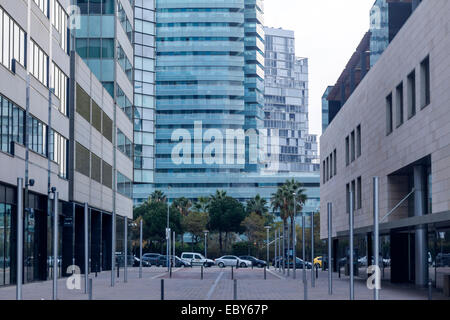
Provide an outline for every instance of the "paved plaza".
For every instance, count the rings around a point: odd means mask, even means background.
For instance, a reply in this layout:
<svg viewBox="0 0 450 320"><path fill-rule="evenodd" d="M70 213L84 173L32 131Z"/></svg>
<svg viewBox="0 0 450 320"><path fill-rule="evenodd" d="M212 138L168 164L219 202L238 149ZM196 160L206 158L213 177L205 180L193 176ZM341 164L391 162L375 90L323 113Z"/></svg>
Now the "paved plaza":
<svg viewBox="0 0 450 320"><path fill-rule="evenodd" d="M216 267L204 269L204 277L201 281L201 271L200 267L192 268L174 268L171 279L166 268L151 267L143 269L143 277L139 280L139 268L128 268L128 283L123 282L123 269L120 269L120 276L116 280L115 286L111 287L111 272L103 272L96 277L94 273L89 276L93 279L93 300L161 300L161 279L164 279L164 295L166 300L234 300L234 283L231 268L220 269ZM292 270L289 278L272 268L265 273L268 279L264 280L264 269L241 269L233 270L234 279L237 279L237 300L304 300L304 288L302 280L302 270L297 270L296 279L292 278ZM347 300L349 296L349 284L348 277L343 277L339 279L337 274L333 274L333 295L328 295L328 272L319 271L316 281L315 288L311 288L311 270L307 270L308 299L315 300ZM417 289L408 285L393 285L383 282L379 297L384 300L428 300L428 291L424 289ZM52 281L46 281L23 285L23 299L28 300L47 300L52 299ZM89 296L84 293L84 277L81 276L81 290L69 290L66 286L66 279L59 279L58 284L58 300L88 300ZM356 278L355 283L355 300L373 300L373 292L367 289L365 279ZM0 300L11 300L15 299L16 286L0 288ZM434 300L448 299L439 292L434 290L433 295Z"/></svg>

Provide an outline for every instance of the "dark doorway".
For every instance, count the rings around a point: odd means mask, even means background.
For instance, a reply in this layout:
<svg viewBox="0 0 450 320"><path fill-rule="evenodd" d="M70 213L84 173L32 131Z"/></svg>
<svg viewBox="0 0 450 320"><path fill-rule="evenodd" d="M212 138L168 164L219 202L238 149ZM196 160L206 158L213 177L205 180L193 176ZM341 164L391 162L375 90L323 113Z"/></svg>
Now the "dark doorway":
<svg viewBox="0 0 450 320"><path fill-rule="evenodd" d="M105 212L102 216L102 270L111 270L111 261L112 257L111 255L112 245L111 247L112 241L112 216L109 214L105 214Z"/></svg>
<svg viewBox="0 0 450 320"><path fill-rule="evenodd" d="M102 233L102 224L101 213L92 209L91 214L91 268L92 272L100 272L101 263Z"/></svg>

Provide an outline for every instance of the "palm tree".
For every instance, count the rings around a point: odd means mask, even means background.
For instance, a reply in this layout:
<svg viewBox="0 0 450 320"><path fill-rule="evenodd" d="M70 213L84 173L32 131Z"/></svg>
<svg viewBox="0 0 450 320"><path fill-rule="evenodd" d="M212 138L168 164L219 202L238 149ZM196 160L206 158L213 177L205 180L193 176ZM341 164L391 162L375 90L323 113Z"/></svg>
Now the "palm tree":
<svg viewBox="0 0 450 320"><path fill-rule="evenodd" d="M247 211L247 214L255 213L262 217L264 215L268 213L267 202L267 201L258 194L255 197L247 201L246 207Z"/></svg>
<svg viewBox="0 0 450 320"><path fill-rule="evenodd" d="M209 208L210 199L206 197L201 197L194 203L193 207L195 211L203 213L207 213Z"/></svg>
<svg viewBox="0 0 450 320"><path fill-rule="evenodd" d="M155 190L150 196L149 198L149 202L165 202L167 201L167 197L166 196L163 192L159 190Z"/></svg>
<svg viewBox="0 0 450 320"><path fill-rule="evenodd" d="M177 210L178 210L182 218L187 217L191 212L192 204L191 200L188 199L184 197L176 199L175 199L172 204L173 207ZM182 248L184 248L184 235L181 235Z"/></svg>
<svg viewBox="0 0 450 320"><path fill-rule="evenodd" d="M223 190L216 190L216 192L215 194L210 196L210 200L212 201L217 200L222 200L227 197L227 192Z"/></svg>
<svg viewBox="0 0 450 320"><path fill-rule="evenodd" d="M288 199L289 191L286 185L281 185L283 186L279 186L276 193L272 195L271 201L271 205L274 213L278 211L283 222L283 230L284 230L283 234L286 235L288 231L288 226L287 224L289 216L289 204ZM287 238L283 236L283 244L284 248L287 248ZM286 253L283 253L283 257L284 255Z"/></svg>

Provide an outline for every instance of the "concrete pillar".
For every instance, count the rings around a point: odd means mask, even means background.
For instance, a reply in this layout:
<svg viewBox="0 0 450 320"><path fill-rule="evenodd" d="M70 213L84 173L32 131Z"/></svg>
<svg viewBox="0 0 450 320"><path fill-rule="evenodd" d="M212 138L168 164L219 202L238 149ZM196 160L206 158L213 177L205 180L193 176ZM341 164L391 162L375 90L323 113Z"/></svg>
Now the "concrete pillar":
<svg viewBox="0 0 450 320"><path fill-rule="evenodd" d="M415 234L415 281L417 286L426 286L428 281L428 277L427 232L427 225L421 225L416 227ZM414 195L414 216L421 216L425 215L425 171L423 166L416 166L413 168L414 174L414 186L415 190Z"/></svg>

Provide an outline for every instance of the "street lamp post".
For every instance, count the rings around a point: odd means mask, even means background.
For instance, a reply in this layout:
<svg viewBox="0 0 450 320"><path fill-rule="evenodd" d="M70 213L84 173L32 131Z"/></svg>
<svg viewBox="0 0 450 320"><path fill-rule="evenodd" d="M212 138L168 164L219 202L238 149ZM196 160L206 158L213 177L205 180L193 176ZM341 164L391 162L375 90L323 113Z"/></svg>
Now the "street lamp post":
<svg viewBox="0 0 450 320"><path fill-rule="evenodd" d="M141 218L140 223L140 251L139 268L139 278L142 278L142 257L143 235L143 221Z"/></svg>
<svg viewBox="0 0 450 320"><path fill-rule="evenodd" d="M206 259L207 257L207 236L209 232L208 230L204 230L204 255Z"/></svg>
<svg viewBox="0 0 450 320"><path fill-rule="evenodd" d="M293 258L293 278L296 279L296 235L295 228L296 208L296 197L297 195L294 191L293 195L294 209L293 217L292 230L292 238Z"/></svg>
<svg viewBox="0 0 450 320"><path fill-rule="evenodd" d="M267 234L267 268L269 268L269 230L272 228L269 226L265 226L265 227Z"/></svg>
<svg viewBox="0 0 450 320"><path fill-rule="evenodd" d="M169 259L170 251L170 237L171 239L170 232L170 223L169 225L170 217L170 203L169 205L170 200L171 199L167 198L167 219L166 238L166 248L167 266L167 270L169 273L170 269L170 257Z"/></svg>

